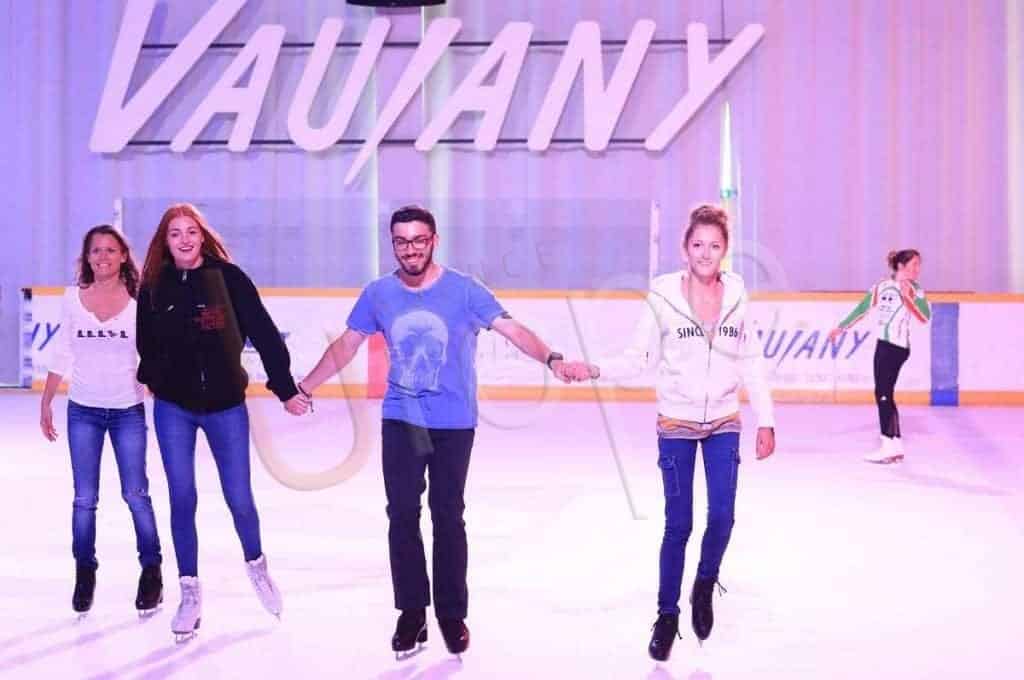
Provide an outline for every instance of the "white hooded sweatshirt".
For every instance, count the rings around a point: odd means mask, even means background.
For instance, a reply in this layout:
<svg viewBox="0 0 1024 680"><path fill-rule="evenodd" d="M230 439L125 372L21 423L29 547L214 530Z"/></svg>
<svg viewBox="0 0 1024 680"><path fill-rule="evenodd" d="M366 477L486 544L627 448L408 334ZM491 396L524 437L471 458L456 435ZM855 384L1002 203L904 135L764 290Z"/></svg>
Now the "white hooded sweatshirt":
<svg viewBox="0 0 1024 680"><path fill-rule="evenodd" d="M656 389L659 414L680 420L702 423L709 423L739 411L738 391L741 383L747 390L759 427L774 427L773 408L770 390L765 380L760 349L751 339L747 321L748 299L742 277L732 272L721 272L724 289L721 316L710 344L699 320L682 294L682 280L688 273L678 271L654 278L646 300L645 309L628 345L622 355L598 362L602 379L619 380L636 377L654 364L657 370Z"/></svg>

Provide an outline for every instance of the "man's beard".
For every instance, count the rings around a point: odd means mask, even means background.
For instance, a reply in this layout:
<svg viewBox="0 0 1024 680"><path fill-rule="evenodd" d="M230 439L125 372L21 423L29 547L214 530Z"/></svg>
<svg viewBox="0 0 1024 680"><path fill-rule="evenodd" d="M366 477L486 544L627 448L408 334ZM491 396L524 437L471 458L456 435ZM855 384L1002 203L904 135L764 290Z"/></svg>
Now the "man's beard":
<svg viewBox="0 0 1024 680"><path fill-rule="evenodd" d="M429 267L432 263L432 255L433 249L431 248L422 253L422 259L417 259L411 263L407 262L405 258L399 258L399 264L403 272L410 276L418 276L423 274Z"/></svg>

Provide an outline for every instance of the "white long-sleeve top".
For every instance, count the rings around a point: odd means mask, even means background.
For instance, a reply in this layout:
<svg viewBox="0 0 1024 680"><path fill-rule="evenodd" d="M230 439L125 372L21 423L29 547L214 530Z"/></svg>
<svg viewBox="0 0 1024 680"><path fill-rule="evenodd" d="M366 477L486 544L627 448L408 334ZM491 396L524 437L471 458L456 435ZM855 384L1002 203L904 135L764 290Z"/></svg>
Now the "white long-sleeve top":
<svg viewBox="0 0 1024 680"><path fill-rule="evenodd" d="M68 399L82 405L99 408L128 408L143 401L144 392L136 377L138 358L136 346L136 301L131 299L123 310L113 317L102 322L82 304L78 286L66 287L62 302L61 324L54 340L56 344L48 368L49 372L63 376L69 383Z"/></svg>
<svg viewBox="0 0 1024 680"><path fill-rule="evenodd" d="M659 414L681 420L702 423L711 422L739 411L738 391L741 383L747 390L759 427L774 427L771 393L764 376L761 351L751 339L747 321L748 298L742 278L732 272L722 272L721 279L724 285L722 313L710 344L701 323L682 293L682 281L686 273L679 271L654 278L646 300L645 308L626 349L619 356L598 360L602 380L620 380L636 377L652 365L656 367L656 389Z"/></svg>

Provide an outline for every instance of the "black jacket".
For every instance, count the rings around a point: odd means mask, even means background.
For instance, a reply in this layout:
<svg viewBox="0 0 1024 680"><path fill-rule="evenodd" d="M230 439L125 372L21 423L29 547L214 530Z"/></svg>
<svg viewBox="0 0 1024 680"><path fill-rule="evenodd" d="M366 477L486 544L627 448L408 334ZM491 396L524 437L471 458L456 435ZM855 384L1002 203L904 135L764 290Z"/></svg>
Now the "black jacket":
<svg viewBox="0 0 1024 680"><path fill-rule="evenodd" d="M206 256L202 265L194 270L179 270L170 264L163 269L155 293L145 286L139 292L137 312L137 343L140 360L137 377L156 397L195 412L213 412L236 406L244 401L248 376L240 363L246 338L250 339L260 356L269 379L266 386L283 402L298 393L290 372L290 357L286 346L264 306L252 281L236 265Z"/></svg>

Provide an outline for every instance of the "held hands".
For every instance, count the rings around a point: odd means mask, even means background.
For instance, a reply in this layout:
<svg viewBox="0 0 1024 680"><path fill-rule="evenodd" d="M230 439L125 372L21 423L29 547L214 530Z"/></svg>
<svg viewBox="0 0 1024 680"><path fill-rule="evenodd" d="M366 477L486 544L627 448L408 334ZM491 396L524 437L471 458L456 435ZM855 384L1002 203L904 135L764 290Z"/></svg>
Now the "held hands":
<svg viewBox="0 0 1024 680"><path fill-rule="evenodd" d="M757 432L756 441L756 459L762 460L772 455L775 449L775 442L774 429L771 427L759 427Z"/></svg>
<svg viewBox="0 0 1024 680"><path fill-rule="evenodd" d="M288 400L284 402L284 407L287 412L293 415L298 416L304 415L308 411L312 411L312 395L303 388L301 384L297 384L299 392Z"/></svg>
<svg viewBox="0 0 1024 680"><path fill-rule="evenodd" d="M58 435L53 423L52 407L48 404L42 404L40 411L40 424L41 430L45 438L52 442L56 440Z"/></svg>
<svg viewBox="0 0 1024 680"><path fill-rule="evenodd" d="M598 367L582 361L576 361L568 362L559 360L552 363L552 370L555 376L567 384L574 382L581 382L590 379L597 379L600 375L600 371Z"/></svg>

